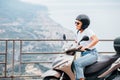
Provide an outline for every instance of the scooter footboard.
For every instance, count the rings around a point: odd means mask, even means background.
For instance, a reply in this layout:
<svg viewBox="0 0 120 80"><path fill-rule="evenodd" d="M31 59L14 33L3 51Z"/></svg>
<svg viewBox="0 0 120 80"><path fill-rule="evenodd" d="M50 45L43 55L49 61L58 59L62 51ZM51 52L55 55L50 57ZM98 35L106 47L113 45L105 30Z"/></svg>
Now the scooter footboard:
<svg viewBox="0 0 120 80"><path fill-rule="evenodd" d="M43 73L41 77L45 78L43 77L49 77L53 76L57 78L60 78L61 75L60 72L59 72L55 70L48 70L47 72Z"/></svg>

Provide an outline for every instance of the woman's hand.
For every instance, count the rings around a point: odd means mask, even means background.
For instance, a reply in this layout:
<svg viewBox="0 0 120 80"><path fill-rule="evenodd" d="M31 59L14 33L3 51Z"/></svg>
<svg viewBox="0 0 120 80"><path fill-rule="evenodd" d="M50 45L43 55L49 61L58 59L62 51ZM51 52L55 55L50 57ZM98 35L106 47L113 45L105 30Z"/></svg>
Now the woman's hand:
<svg viewBox="0 0 120 80"><path fill-rule="evenodd" d="M81 47L80 51L81 49L81 51L85 51L85 50L90 48L86 47Z"/></svg>
<svg viewBox="0 0 120 80"><path fill-rule="evenodd" d="M82 46L81 47L80 45L76 47L76 49L81 50Z"/></svg>

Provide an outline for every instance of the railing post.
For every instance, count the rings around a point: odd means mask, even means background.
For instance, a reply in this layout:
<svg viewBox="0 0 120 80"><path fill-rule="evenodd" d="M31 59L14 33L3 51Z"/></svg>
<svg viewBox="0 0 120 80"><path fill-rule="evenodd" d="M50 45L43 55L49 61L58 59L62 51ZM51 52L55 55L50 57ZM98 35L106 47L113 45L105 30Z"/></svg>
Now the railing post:
<svg viewBox="0 0 120 80"><path fill-rule="evenodd" d="M21 75L21 66L22 54L22 40L20 40L20 60L19 65L20 63L19 70L19 75Z"/></svg>
<svg viewBox="0 0 120 80"><path fill-rule="evenodd" d="M13 53L12 66L12 77L13 75L12 79L14 76L14 60L15 56L14 58L15 52L15 40L12 41L13 43L12 47L13 45Z"/></svg>
<svg viewBox="0 0 120 80"><path fill-rule="evenodd" d="M6 75L7 71L7 53L8 45L7 47L8 43L7 45L8 41L6 39L5 42L6 46L5 44L6 48L5 51L5 77L7 77L7 73Z"/></svg>

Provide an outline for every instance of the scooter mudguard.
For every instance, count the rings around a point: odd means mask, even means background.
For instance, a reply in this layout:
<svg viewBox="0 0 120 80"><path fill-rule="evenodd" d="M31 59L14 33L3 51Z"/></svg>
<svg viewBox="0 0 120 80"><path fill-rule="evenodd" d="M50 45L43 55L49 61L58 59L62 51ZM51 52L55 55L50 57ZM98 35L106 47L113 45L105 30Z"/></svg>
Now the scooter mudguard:
<svg viewBox="0 0 120 80"><path fill-rule="evenodd" d="M53 76L57 78L58 78L62 75L57 71L53 70L48 70L47 72L43 73L41 77L44 77L42 78L47 77Z"/></svg>

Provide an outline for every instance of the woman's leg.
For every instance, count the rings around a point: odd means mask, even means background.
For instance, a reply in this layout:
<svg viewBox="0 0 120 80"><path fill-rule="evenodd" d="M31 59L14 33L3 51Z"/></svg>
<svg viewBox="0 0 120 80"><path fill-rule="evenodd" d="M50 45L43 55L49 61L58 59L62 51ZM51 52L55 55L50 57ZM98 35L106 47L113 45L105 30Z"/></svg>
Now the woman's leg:
<svg viewBox="0 0 120 80"><path fill-rule="evenodd" d="M89 53L89 54L84 55L86 56L81 57L74 61L74 63L76 74L76 79L79 80L81 79L79 78L83 78L83 80L84 80L84 70L83 72L84 67L89 65L92 64L97 61L97 55Z"/></svg>

